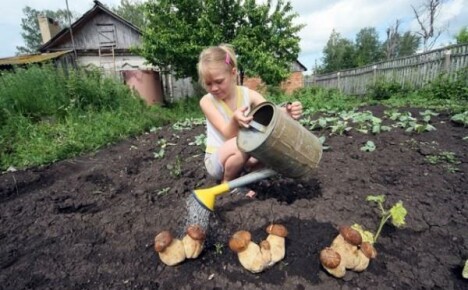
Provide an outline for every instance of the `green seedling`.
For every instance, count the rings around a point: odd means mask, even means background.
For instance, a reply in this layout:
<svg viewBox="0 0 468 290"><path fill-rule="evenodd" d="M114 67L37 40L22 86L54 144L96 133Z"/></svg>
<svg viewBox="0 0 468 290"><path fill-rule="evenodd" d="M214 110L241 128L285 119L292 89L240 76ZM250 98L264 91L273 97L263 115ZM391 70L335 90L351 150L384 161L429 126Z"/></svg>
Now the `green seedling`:
<svg viewBox="0 0 468 290"><path fill-rule="evenodd" d="M195 140L189 143L189 145L193 146L194 145L199 146L203 146L203 148L206 144L206 140L207 138L205 134L203 132L202 134L195 136Z"/></svg>
<svg viewBox="0 0 468 290"><path fill-rule="evenodd" d="M157 141L157 144L159 148L160 149L155 152L153 152L153 156L158 159L162 159L163 158L165 154L165 150L167 146L172 145L170 146L178 145L176 144L167 142L167 140L163 138L162 138Z"/></svg>
<svg viewBox="0 0 468 290"><path fill-rule="evenodd" d="M166 166L169 171L171 176L176 177L177 177L181 176L182 172L181 165L180 157L178 156L177 156L174 163L173 164L169 164Z"/></svg>
<svg viewBox="0 0 468 290"><path fill-rule="evenodd" d="M224 247L224 244L219 242L218 242L214 244L215 248L215 254L218 255L222 255Z"/></svg>
<svg viewBox="0 0 468 290"><path fill-rule="evenodd" d="M433 155L427 155L425 158L426 162L427 162L432 165L435 165L443 163L448 171L450 173L454 173L458 171L458 168L454 165L460 164L460 162L457 158L454 152L444 151L440 153Z"/></svg>
<svg viewBox="0 0 468 290"><path fill-rule="evenodd" d="M161 189L156 193L158 196L167 194L169 192L170 188L171 187L166 187L162 189Z"/></svg>
<svg viewBox="0 0 468 290"><path fill-rule="evenodd" d="M439 114L434 112L430 110L426 110L423 112L418 113L422 116L423 121L427 123L430 122L431 118L434 116L438 116Z"/></svg>
<svg viewBox="0 0 468 290"><path fill-rule="evenodd" d="M462 125L466 127L468 126L468 111L465 111L465 112L453 115L450 120L454 122Z"/></svg>
<svg viewBox="0 0 468 290"><path fill-rule="evenodd" d="M157 141L157 145L159 146L159 150L157 152L153 152L154 157L158 159L162 159L164 157L165 153L165 149L167 145L167 141L163 138Z"/></svg>
<svg viewBox="0 0 468 290"><path fill-rule="evenodd" d="M407 211L404 207L402 202L400 201L395 204L389 209L385 209L383 205L385 201L385 195L370 195L366 197L366 201L378 203L377 204L380 210L381 219L379 225L375 234L369 231L364 230L363 227L358 224L355 224L351 227L356 230L361 234L363 241L368 242L372 244L376 243L383 227L387 222L390 218L392 223L395 227L399 228L405 225L405 218L407 214Z"/></svg>
<svg viewBox="0 0 468 290"><path fill-rule="evenodd" d="M326 138L325 136L320 136L318 139L322 146L322 150L329 150L330 148L331 147L325 144Z"/></svg>
<svg viewBox="0 0 468 290"><path fill-rule="evenodd" d="M370 141L367 141L365 145L360 148L361 151L367 152L371 152L375 151L376 147L374 142L369 140Z"/></svg>
<svg viewBox="0 0 468 290"><path fill-rule="evenodd" d="M193 128L195 126L204 124L205 120L202 118L186 118L185 120L179 121L173 124L173 129L179 131L185 130L189 130Z"/></svg>

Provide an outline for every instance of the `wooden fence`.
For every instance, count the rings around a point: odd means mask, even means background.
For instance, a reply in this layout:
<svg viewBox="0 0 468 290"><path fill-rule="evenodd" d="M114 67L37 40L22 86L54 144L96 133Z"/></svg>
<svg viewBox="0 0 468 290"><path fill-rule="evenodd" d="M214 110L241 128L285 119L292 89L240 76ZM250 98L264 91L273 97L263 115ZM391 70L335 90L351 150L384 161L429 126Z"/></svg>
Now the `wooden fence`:
<svg viewBox="0 0 468 290"><path fill-rule="evenodd" d="M377 63L363 67L355 68L322 75L313 75L309 78L305 80L304 86L320 86L328 88L338 88L341 92L351 95L362 95L366 93L367 88L378 80L382 79L388 81L396 81L404 86L409 84L417 88L421 87L428 82L432 80L442 73L452 74L460 69L468 67L468 44L460 44L458 45L453 45L438 49L410 56Z"/></svg>

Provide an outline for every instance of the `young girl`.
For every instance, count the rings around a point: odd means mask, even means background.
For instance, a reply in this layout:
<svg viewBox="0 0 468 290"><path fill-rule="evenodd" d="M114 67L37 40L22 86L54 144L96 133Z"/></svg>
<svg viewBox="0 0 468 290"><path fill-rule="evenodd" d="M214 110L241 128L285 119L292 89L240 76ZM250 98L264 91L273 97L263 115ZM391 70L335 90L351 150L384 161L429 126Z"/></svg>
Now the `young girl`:
<svg viewBox="0 0 468 290"><path fill-rule="evenodd" d="M264 97L257 92L241 86L237 86L237 63L235 54L231 46L225 44L204 49L199 56L198 69L199 81L208 93L200 99L200 106L206 118L207 134L207 144L205 158L205 165L209 175L223 182L237 178L245 167L254 165L256 160L237 148L236 139L240 126L248 128L252 117L246 117L252 107L266 101ZM293 102L284 109L292 118L297 119L302 115L302 106L300 102ZM256 193L248 189L247 196L253 197Z"/></svg>

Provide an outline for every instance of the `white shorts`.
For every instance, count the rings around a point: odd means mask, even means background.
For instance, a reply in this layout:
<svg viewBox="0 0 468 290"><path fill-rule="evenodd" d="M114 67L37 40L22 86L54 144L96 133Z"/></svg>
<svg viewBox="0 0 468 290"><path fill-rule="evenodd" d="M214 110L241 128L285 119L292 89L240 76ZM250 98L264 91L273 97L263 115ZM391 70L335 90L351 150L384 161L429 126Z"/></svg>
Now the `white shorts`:
<svg viewBox="0 0 468 290"><path fill-rule="evenodd" d="M206 152L204 162L205 162L205 166L209 175L217 180L222 180L224 176L224 168L220 161L218 157L218 152L211 154Z"/></svg>

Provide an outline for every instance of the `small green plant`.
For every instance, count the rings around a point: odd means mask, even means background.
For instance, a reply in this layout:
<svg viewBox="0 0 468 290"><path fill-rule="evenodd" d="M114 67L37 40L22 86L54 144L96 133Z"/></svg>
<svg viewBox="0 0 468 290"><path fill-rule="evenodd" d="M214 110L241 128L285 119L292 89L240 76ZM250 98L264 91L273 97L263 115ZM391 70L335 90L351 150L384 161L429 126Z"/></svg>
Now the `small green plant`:
<svg viewBox="0 0 468 290"><path fill-rule="evenodd" d="M215 248L215 255L222 255L224 247L224 244L220 242L217 242L214 244Z"/></svg>
<svg viewBox="0 0 468 290"><path fill-rule="evenodd" d="M423 112L418 113L422 116L424 122L429 123L427 122L431 122L430 121L433 116L438 116L439 114L434 112L430 110L426 110Z"/></svg>
<svg viewBox="0 0 468 290"><path fill-rule="evenodd" d="M171 176L176 177L177 177L181 176L182 172L180 157L178 156L177 156L174 163L173 164L169 164L166 166L169 171Z"/></svg>
<svg viewBox="0 0 468 290"><path fill-rule="evenodd" d="M466 127L468 126L468 111L465 111L465 112L453 115L450 120L456 123L460 124Z"/></svg>
<svg viewBox="0 0 468 290"><path fill-rule="evenodd" d="M206 145L206 140L207 138L205 134L203 132L202 134L195 136L195 140L189 143L189 145L193 146L194 145L198 146L203 147Z"/></svg>
<svg viewBox="0 0 468 290"><path fill-rule="evenodd" d="M153 152L154 157L158 159L162 159L164 157L165 153L165 149L167 145L167 140L164 139L164 138L157 140L157 144L159 148L160 149L156 152Z"/></svg>
<svg viewBox="0 0 468 290"><path fill-rule="evenodd" d="M164 195L168 193L170 189L170 187L166 187L164 188L159 190L155 193L159 196Z"/></svg>
<svg viewBox="0 0 468 290"><path fill-rule="evenodd" d="M399 228L405 225L405 218L407 214L407 211L403 205L403 201L400 201L395 204L389 209L384 209L385 195L370 195L366 197L366 201L378 203L377 204L380 210L381 219L379 225L375 234L373 238L373 243L376 243L383 227L388 220L391 219L391 223L396 227Z"/></svg>
<svg viewBox="0 0 468 290"><path fill-rule="evenodd" d="M366 201L373 202L377 203L378 207L379 207L381 219L375 234L370 231L365 230L360 224L355 224L351 227L356 230L361 234L363 241L368 242L372 244L376 243L383 227L387 222L390 218L392 223L395 227L399 228L405 225L405 220L407 213L407 211L403 205L402 201L400 201L395 204L389 209L384 209L385 195L370 195L366 197Z"/></svg>
<svg viewBox="0 0 468 290"><path fill-rule="evenodd" d="M369 140L370 141L367 141L365 145L360 148L361 151L367 152L371 152L375 151L376 147L374 142Z"/></svg>
<svg viewBox="0 0 468 290"><path fill-rule="evenodd" d="M325 136L320 136L318 139L322 146L322 148L325 152L325 150L329 150L330 148L331 147L325 144L326 138Z"/></svg>
<svg viewBox="0 0 468 290"><path fill-rule="evenodd" d="M454 173L458 171L458 168L454 165L460 164L460 162L457 158L455 154L455 153L447 151L443 151L437 154L435 154L427 155L425 158L426 162L427 162L432 165L443 164L444 164L445 168L451 173Z"/></svg>
<svg viewBox="0 0 468 290"><path fill-rule="evenodd" d="M205 120L206 119L200 118L187 118L185 119L177 122L172 125L173 129L179 131L185 130L189 130L193 128L195 126L204 124Z"/></svg>

